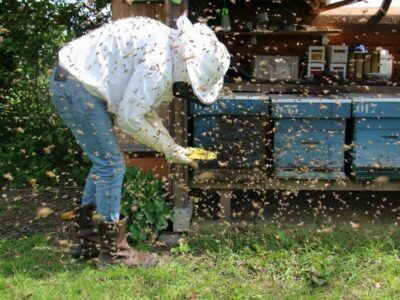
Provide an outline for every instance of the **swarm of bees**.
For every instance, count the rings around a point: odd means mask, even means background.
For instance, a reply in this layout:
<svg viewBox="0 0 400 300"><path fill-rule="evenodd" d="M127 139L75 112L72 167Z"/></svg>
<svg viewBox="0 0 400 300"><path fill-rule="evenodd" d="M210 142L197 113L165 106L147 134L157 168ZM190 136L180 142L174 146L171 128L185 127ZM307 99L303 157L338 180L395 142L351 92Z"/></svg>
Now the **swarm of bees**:
<svg viewBox="0 0 400 300"><path fill-rule="evenodd" d="M210 108L201 108L194 112L190 103L188 112L182 112L181 118L174 117L175 134L180 135L181 142L186 139L191 146L199 146L218 153L218 160L200 163L199 171L180 168L178 173L162 179L170 187L180 185L185 187L186 195L195 206L196 223L206 219L227 219L221 212L225 210L217 194L221 190L230 190L231 214L228 219L248 222L253 225L263 221L270 221L278 226L289 224L298 227L314 224L318 233L329 234L336 230L336 220L341 220L353 230L359 230L363 215L377 223L385 210L393 214L393 223L397 225L399 221L398 212L400 208L393 193L400 190L399 184L393 181L399 175L400 165L397 157L400 157L399 127L390 130L380 145L372 138L367 141L369 148L387 146L391 149L397 149L397 153L370 152L374 157L362 157L356 159L367 159L373 162L365 171L377 174L361 182L348 179L356 176L351 164L354 154L364 146L348 136L354 121L347 117L329 115L334 109L341 110L345 105L342 88L335 85L315 87L306 85L300 80L291 84L274 80L274 85L257 82L249 70L257 53L277 55L290 52L304 52L306 40L281 41L272 35L259 36L254 44L250 42L251 33L243 34L248 26L245 20L232 19L239 32L224 32L215 20L221 10L217 3L209 2L204 9L202 15L192 11L191 16L203 23L209 23L219 39L227 45L232 56L232 62L226 78L227 84L218 103ZM112 65L123 73L131 72L126 63L148 63L137 57L140 51L150 52L157 48L149 31L149 43L124 53L125 65ZM296 103L307 103L315 112L323 117L300 117ZM297 96L283 106L271 107L271 99L275 97L284 100L286 92ZM45 219L53 213L51 208L41 207L35 217ZM255 93L258 97L256 101L268 103L266 109L257 111L257 104L245 106L251 102ZM46 176L58 183L63 176L54 170L47 170ZM276 178L277 159L282 159L286 164L280 178ZM76 135L91 135L78 124L73 124ZM287 16L277 16L284 24L287 18L302 21L297 13ZM15 169L1 175L7 181L14 181ZM51 155L55 146L51 144L43 148L43 155ZM338 151L343 161L328 160L327 151L334 157ZM360 117L356 122L369 129L367 117ZM369 92L371 88L361 83L357 91ZM266 12L264 7L256 6L254 10L255 14ZM25 135L25 129L19 127L12 129L18 134ZM93 110L96 106L89 101L84 109ZM31 186L35 188L38 184L38 179L30 179ZM342 169L332 171L330 167L339 163ZM371 109L375 107L362 104L360 109ZM238 93L249 94L248 98L237 97ZM369 96L375 99L382 99L383 94ZM335 120L328 122L332 128L324 127L330 117ZM307 43L314 44L320 40L308 39ZM106 82L111 82L115 79L105 75ZM110 45L100 45L107 53ZM118 42L124 33L116 32ZM357 206L357 212L351 215L351 208ZM103 34L112 35L112 27L107 27L109 31ZM348 82L347 86L355 86L359 83ZM342 135L336 140L338 127ZM366 24L366 16L358 21ZM382 114L377 116L377 120L386 117ZM397 91L396 97L400 104L400 95ZM124 0L131 6L134 1ZM392 81L391 86L396 87L397 83ZM276 6L282 1L273 1ZM151 68L162 68L151 64ZM155 57L163 54L154 52ZM142 29L133 26L134 31ZM362 34L355 39L362 40ZM316 104L315 99L322 100ZM236 1L230 1L234 6Z"/></svg>

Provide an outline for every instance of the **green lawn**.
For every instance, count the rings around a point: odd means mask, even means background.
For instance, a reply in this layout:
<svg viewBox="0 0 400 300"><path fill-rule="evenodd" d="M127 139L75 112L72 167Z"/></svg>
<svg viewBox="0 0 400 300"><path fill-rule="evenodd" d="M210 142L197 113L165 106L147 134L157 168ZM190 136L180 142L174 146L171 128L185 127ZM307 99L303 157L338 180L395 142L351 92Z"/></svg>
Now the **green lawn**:
<svg viewBox="0 0 400 300"><path fill-rule="evenodd" d="M160 266L152 269L115 267L104 270L96 270L93 262L75 262L69 259L65 251L49 246L53 243L41 235L29 237L23 240L0 240L0 291L1 299L179 299L400 299L400 262L398 254L400 239L400 232L391 233L380 231L337 231L331 234L320 234L313 231L280 230L275 228L242 229L239 234L232 230L218 235L209 234L191 238L169 251L161 251L162 261Z"/></svg>

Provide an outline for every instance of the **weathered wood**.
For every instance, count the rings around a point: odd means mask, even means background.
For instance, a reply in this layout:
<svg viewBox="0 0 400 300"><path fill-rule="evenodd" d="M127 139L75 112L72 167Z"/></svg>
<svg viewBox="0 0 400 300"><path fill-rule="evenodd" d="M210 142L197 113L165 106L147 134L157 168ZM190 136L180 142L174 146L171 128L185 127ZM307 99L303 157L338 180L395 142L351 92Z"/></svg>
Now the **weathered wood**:
<svg viewBox="0 0 400 300"><path fill-rule="evenodd" d="M218 32L217 35L220 36L259 36L257 35L264 36L270 36L272 35L277 36L281 36L288 35L292 37L295 36L320 36L324 34L338 34L342 32L342 30L338 29L334 29L328 30L330 29L326 30L311 30L309 31L305 30L289 31L267 31L269 30L259 31L255 30L250 32Z"/></svg>
<svg viewBox="0 0 400 300"><path fill-rule="evenodd" d="M263 182L259 183L255 183L251 182L247 183L200 183L190 182L188 186L192 189L220 190L298 190L321 191L395 191L400 192L400 181L390 181L386 183L382 183L371 181L362 182L352 181L347 179L334 181L330 180L321 180L317 179L307 180L297 180L293 179L287 180L281 180L273 178L265 178Z"/></svg>
<svg viewBox="0 0 400 300"><path fill-rule="evenodd" d="M111 6L112 4L112 19L115 20L127 17L129 14L129 5L122 0L113 0Z"/></svg>
<svg viewBox="0 0 400 300"><path fill-rule="evenodd" d="M338 8L357 2L360 2L364 0L343 0L338 2L326 5L320 5L320 3L316 4L315 1L307 1L311 8L312 8L311 13L318 14L322 12Z"/></svg>
<svg viewBox="0 0 400 300"><path fill-rule="evenodd" d="M154 18L165 23L166 23L166 13L165 6L163 2L158 2L160 3L155 3Z"/></svg>
<svg viewBox="0 0 400 300"><path fill-rule="evenodd" d="M392 0L382 0L382 2L381 6L375 14L368 20L368 24L375 24L379 23L386 14L389 9L392 2Z"/></svg>
<svg viewBox="0 0 400 300"><path fill-rule="evenodd" d="M129 167L135 167L139 169L144 172L151 171L155 177L160 178L158 179L166 180L168 176L169 172L169 167L167 161L162 157L142 157L136 158L129 155L127 155L125 159L126 166Z"/></svg>
<svg viewBox="0 0 400 300"><path fill-rule="evenodd" d="M222 217L224 221L230 222L232 218L231 203L232 195L232 191L230 190L219 190L217 192L219 196L220 204L222 213Z"/></svg>
<svg viewBox="0 0 400 300"><path fill-rule="evenodd" d="M373 94L390 93L400 93L400 86L388 85L389 86L375 85L371 85L371 83L363 82L345 85L331 85L311 84L306 82L292 83L261 83L243 82L239 84L235 83L225 83L225 90L235 92L235 91L250 92L273 93L294 93L317 94L326 94L330 93L334 94L343 93L369 93Z"/></svg>
<svg viewBox="0 0 400 300"><path fill-rule="evenodd" d="M130 5L129 8L129 16L144 16L143 11L143 7L144 3L140 2L139 3L135 2Z"/></svg>
<svg viewBox="0 0 400 300"><path fill-rule="evenodd" d="M188 196L188 189L187 185L188 179L188 170L186 166L178 165L172 165L172 172L170 188L170 194L174 201L174 209L175 215L181 215L177 217L173 227L174 231L188 231L189 229L192 208L192 204ZM183 146L187 146L187 104L185 100L179 99L175 99L171 105L171 128L170 130L177 143ZM176 26L176 19L188 8L188 1L184 0L180 5L173 4L170 0L166 0L165 4L166 14L166 24L172 28Z"/></svg>

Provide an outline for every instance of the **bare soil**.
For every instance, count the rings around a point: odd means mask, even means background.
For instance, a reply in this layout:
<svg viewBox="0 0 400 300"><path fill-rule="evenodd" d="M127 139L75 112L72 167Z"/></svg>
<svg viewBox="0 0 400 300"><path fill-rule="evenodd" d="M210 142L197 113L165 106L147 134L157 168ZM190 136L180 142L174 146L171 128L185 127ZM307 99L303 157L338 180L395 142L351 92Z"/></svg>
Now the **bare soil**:
<svg viewBox="0 0 400 300"><path fill-rule="evenodd" d="M2 191L0 201L0 238L21 238L35 234L57 234L59 238L63 238L68 239L72 228L72 221L63 221L61 217L62 213L72 209L74 201L79 201L82 193L81 189L71 188L55 188L42 191L24 190L10 190Z"/></svg>

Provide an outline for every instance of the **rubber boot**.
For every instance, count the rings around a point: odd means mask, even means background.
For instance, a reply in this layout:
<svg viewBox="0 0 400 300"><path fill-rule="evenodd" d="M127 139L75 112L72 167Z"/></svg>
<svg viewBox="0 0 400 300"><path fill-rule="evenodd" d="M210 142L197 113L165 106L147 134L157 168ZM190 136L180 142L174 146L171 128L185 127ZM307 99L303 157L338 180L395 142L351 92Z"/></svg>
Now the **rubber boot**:
<svg viewBox="0 0 400 300"><path fill-rule="evenodd" d="M70 250L70 253L73 258L78 258L87 259L99 256L99 239L97 227L93 220L93 215L96 208L97 207L89 205L90 206L79 206L75 209L74 213L75 217L75 223L77 226L77 233L72 246Z"/></svg>
<svg viewBox="0 0 400 300"><path fill-rule="evenodd" d="M99 257L98 268L103 268L110 265L125 265L129 267L152 267L158 264L159 260L156 254L140 252L132 249L127 243L126 224L126 219L122 218L120 221L110 222L99 222L98 226L100 241L100 253Z"/></svg>

